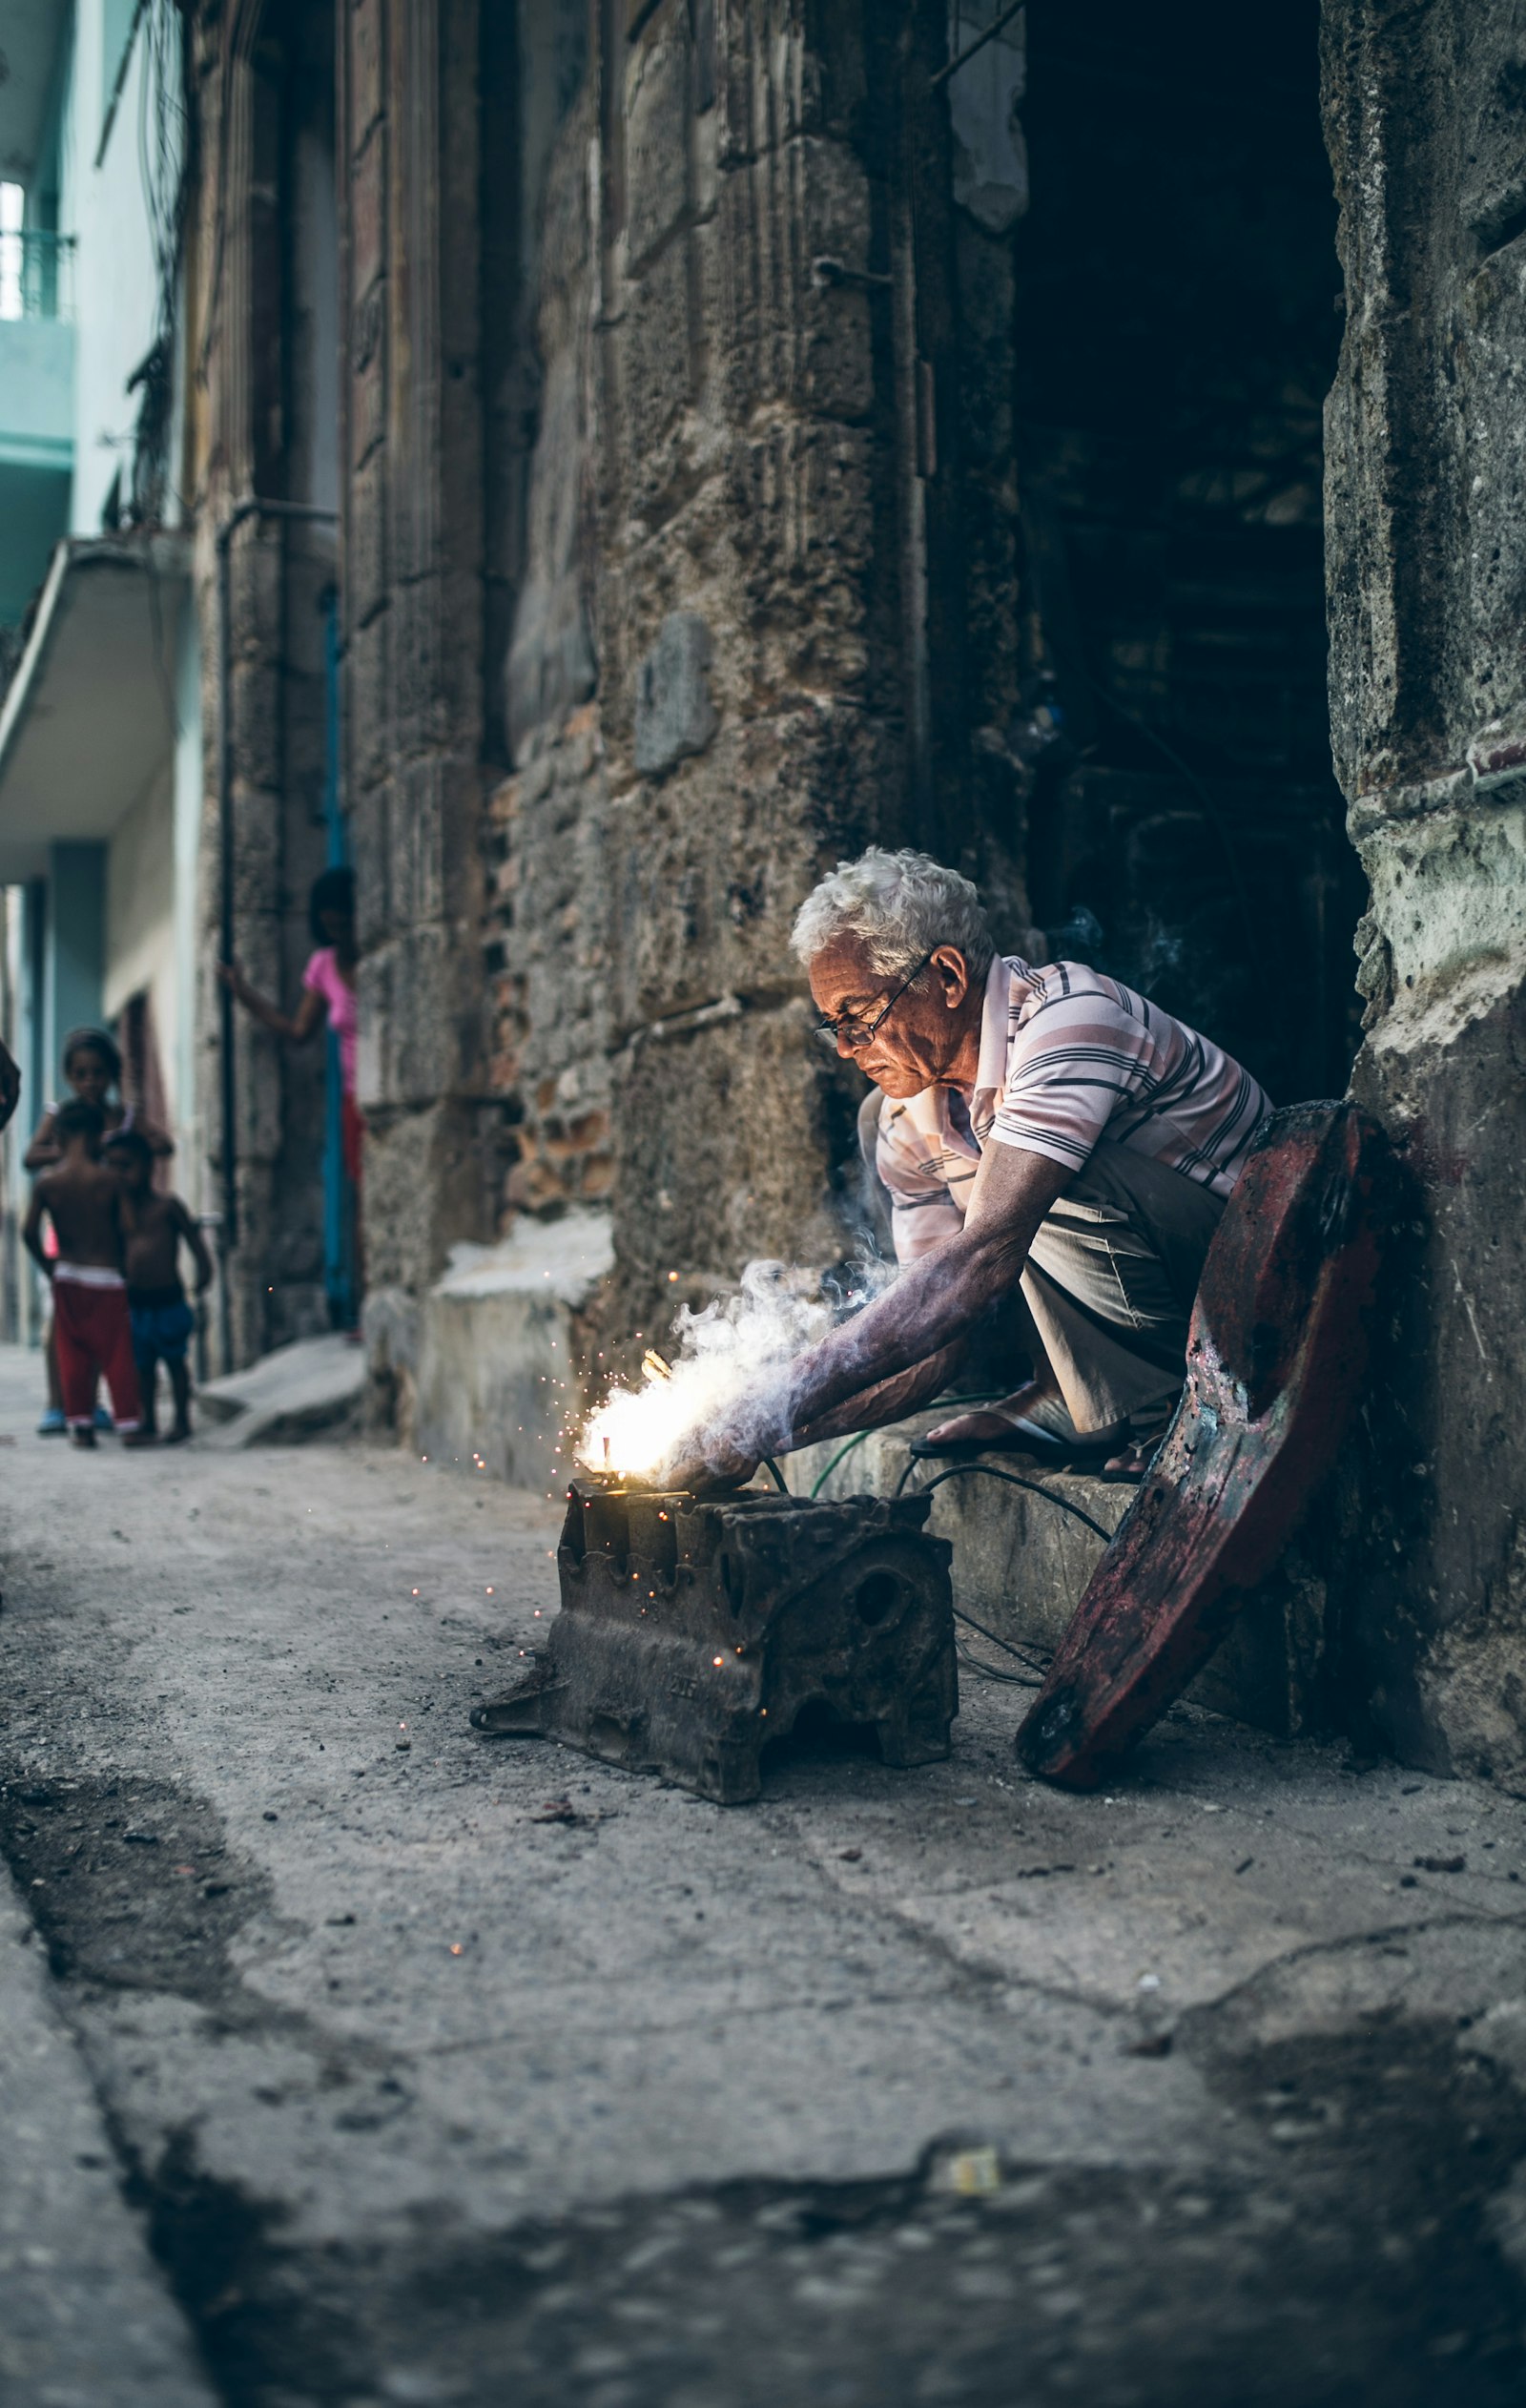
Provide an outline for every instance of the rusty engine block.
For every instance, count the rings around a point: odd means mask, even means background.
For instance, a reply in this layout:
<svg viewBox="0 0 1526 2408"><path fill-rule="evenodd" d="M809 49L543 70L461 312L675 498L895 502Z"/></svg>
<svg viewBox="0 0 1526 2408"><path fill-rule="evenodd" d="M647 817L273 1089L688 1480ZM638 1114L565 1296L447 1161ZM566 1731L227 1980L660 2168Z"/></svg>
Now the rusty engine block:
<svg viewBox="0 0 1526 2408"><path fill-rule="evenodd" d="M710 1499L581 1481L572 1484L558 1558L562 1609L542 1650L511 1692L474 1710L472 1723L485 1733L548 1736L629 1770L650 1770L721 1804L744 1802L760 1795L763 1747L789 1733L803 1707L823 1704L843 1723L874 1726L884 1763L902 1768L948 1756L958 1692L947 1542L925 1535L927 1499L814 1501L753 1491Z"/></svg>

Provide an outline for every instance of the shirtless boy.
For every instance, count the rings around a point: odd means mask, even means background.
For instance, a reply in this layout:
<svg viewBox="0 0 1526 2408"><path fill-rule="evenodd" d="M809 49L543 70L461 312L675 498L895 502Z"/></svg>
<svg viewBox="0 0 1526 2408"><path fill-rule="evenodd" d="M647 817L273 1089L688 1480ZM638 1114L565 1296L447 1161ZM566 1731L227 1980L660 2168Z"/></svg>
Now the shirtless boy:
<svg viewBox="0 0 1526 2408"><path fill-rule="evenodd" d="M142 1400L144 1434L155 1436L155 1395L157 1365L162 1359L169 1374L175 1416L166 1443L182 1443L191 1437L188 1342L196 1324L179 1275L179 1246L188 1245L196 1268L196 1295L204 1293L214 1277L214 1265L201 1233L181 1199L153 1189L154 1147L146 1132L126 1128L106 1140L104 1157L119 1185L128 1308Z"/></svg>
<svg viewBox="0 0 1526 2408"><path fill-rule="evenodd" d="M59 1150L57 1165L37 1177L24 1226L24 1242L52 1286L58 1363L70 1440L79 1447L94 1447L93 1410L98 1377L106 1379L117 1427L127 1444L140 1443L140 1407L124 1277L122 1198L116 1176L98 1158L104 1117L97 1105L76 1099L53 1115L53 1136ZM59 1253L51 1259L43 1248L42 1223L45 1214L52 1223Z"/></svg>
<svg viewBox="0 0 1526 2408"><path fill-rule="evenodd" d="M114 1042L105 1030L88 1027L72 1029L65 1040L62 1060L63 1078L76 1099L98 1106L108 1136L122 1128L136 1128L147 1136L155 1155L168 1156L175 1151L172 1138L120 1100L121 1055ZM49 1403L38 1427L38 1435L63 1435L66 1425L51 1318L43 1339ZM49 1103L25 1154L22 1167L31 1174L52 1167L60 1157L53 1126L59 1105ZM98 1429L112 1427L105 1411L96 1411L94 1425Z"/></svg>

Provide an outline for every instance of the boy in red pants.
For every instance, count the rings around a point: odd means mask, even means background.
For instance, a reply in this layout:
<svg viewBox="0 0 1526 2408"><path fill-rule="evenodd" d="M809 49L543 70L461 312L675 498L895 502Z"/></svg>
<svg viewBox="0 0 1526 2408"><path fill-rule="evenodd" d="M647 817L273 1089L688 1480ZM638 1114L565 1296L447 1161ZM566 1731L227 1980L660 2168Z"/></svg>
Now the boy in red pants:
<svg viewBox="0 0 1526 2408"><path fill-rule="evenodd" d="M61 1150L57 1166L37 1178L23 1230L25 1243L52 1288L58 1366L70 1438L76 1446L94 1447L93 1413L97 1378L104 1375L117 1425L126 1444L139 1443L140 1401L123 1271L122 1194L117 1179L98 1158L105 1119L96 1105L74 1100L55 1114L52 1132ZM59 1251L55 1260L43 1253L41 1226L44 1213L52 1221Z"/></svg>

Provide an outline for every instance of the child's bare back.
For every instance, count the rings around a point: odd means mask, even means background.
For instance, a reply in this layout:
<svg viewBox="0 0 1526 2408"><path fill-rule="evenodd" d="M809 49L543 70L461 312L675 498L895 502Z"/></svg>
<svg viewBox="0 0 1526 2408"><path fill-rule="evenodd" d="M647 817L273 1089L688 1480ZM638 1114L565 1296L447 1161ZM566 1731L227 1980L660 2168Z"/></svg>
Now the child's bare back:
<svg viewBox="0 0 1526 2408"><path fill-rule="evenodd" d="M33 1212L45 1212L53 1226L61 1260L83 1267L123 1270L123 1237L120 1191L110 1170L100 1162L72 1152L57 1167L38 1176L32 1194Z"/></svg>

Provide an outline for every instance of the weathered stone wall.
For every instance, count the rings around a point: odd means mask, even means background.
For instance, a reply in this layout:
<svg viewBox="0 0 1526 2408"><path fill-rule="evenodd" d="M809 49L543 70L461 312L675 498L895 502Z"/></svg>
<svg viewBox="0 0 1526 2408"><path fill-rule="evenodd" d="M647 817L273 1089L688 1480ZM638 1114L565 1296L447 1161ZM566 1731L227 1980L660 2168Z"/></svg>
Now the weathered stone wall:
<svg viewBox="0 0 1526 2408"><path fill-rule="evenodd" d="M985 880L1012 928L1024 928L1019 789L1004 746L1019 675L1018 510L1011 455L1012 229L1022 204L1021 150L1010 124L1022 53L1009 31L963 109L957 179L945 106L929 83L949 38L944 7L815 11L801 0L735 0L607 11L588 55L566 0L528 0L484 52L485 113L512 152L485 182L487 494L483 976L486 1008L479 1137L497 1235L576 1207L613 1212L615 1270L594 1315L606 1356L764 1254L829 1261L844 1243L833 1188L855 1152L856 1083L815 1046L787 929L821 868L873 839L934 843Z"/></svg>
<svg viewBox="0 0 1526 2408"><path fill-rule="evenodd" d="M610 1329L639 1327L673 1300L667 1271L722 1280L753 1254L832 1241L812 1226L842 1140L826 1109L833 1073L812 1060L786 941L790 915L824 853L854 845L898 808L893 738L869 724L874 387L867 285L830 290L812 279L817 253L867 268L868 186L796 9L696 10L667 0L630 38L616 29L558 139L540 199L536 311L540 402L504 697L512 771L489 804L490 1080L517 1126L503 1204L539 1214L612 1195L619 1256Z"/></svg>
<svg viewBox="0 0 1526 2408"><path fill-rule="evenodd" d="M1020 780L1004 749L1019 675L1018 504L1011 460L1012 230L1023 199L1012 114L1022 53L1010 31L962 106L957 176L946 105L930 84L950 34L943 5L819 10L800 0L676 0L588 17L567 0L531 0L438 54L456 135L477 109L482 316L464 377L480 376L480 485L430 455L428 419L399 390L397 358L421 395L428 351L417 322L400 330L399 259L440 280L438 158L377 0L360 0L348 17L349 392L347 570L349 793L362 888L362 1077L373 1133L366 1173L372 1344L408 1416L425 1346L415 1309L457 1236L497 1237L504 1280L533 1222L573 1210L612 1214L615 1270L577 1338L607 1356L767 1253L827 1262L843 1247L834 1185L856 1155L856 1084L813 1043L788 925L820 869L873 839L927 841L986 880L1013 931L1024 927ZM410 704L424 660L401 623L417 606L395 523L433 483L441 558L480 563L479 596L449 620L452 660ZM424 765L449 792L433 887L407 869ZM406 185L413 248L400 255L394 230ZM473 824L467 746L475 744L482 814Z"/></svg>
<svg viewBox="0 0 1526 2408"><path fill-rule="evenodd" d="M368 1286L417 1293L442 1270L451 1242L484 1235L488 1210L477 1118L482 1089L483 499L479 11L473 0L356 0L347 10L341 61L343 426L347 793L358 883L361 1101L366 1115L365 1217Z"/></svg>
<svg viewBox="0 0 1526 2408"><path fill-rule="evenodd" d="M1353 1090L1390 1128L1414 1177L1414 1260L1404 1265L1375 1395L1364 1543L1350 1582L1351 1681L1370 1694L1378 1733L1413 1760L1526 1784L1526 1392L1519 1180L1526 1129L1526 37L1515 11L1454 1L1325 0L1324 66L1328 131L1339 197L1349 319L1327 426L1332 722L1336 760L1372 901L1360 936L1368 1028Z"/></svg>
<svg viewBox="0 0 1526 2408"><path fill-rule="evenodd" d="M516 599L502 673L505 750L516 768L490 796L487 824L488 882L489 1087L501 1098L510 1125L499 1205L505 1226L522 1210L539 1215L606 1199L611 1183L609 905L605 856L606 791L592 619L596 559L590 457L593 273L588 159L595 120L588 80L546 152L543 127L561 96L557 84L535 78L533 50L521 73L521 114L542 126L542 144L526 144L525 209L536 231L525 270L530 288L523 337L538 366L536 419L517 558L509 562Z"/></svg>
<svg viewBox="0 0 1526 2408"><path fill-rule="evenodd" d="M250 497L311 501L315 447L311 335L299 308L300 246L314 236L291 176L296 127L320 115L332 12L269 2L262 10L196 9L190 27L191 107L195 127L186 274L186 443L177 481L195 529L195 577L203 677L204 815L199 881L198 1124L207 1133L209 1160L202 1192L220 1206L224 1168L220 1007L212 968L221 948L221 868L218 817L221 640L216 534ZM332 532L255 515L233 531L229 562L229 680L234 953L256 987L294 1010L308 949L306 890L325 860L321 810L326 726L320 597L335 576ZM322 1278L323 1048L294 1054L242 1012L234 1026L237 1246L228 1262L228 1324L233 1363L327 1325Z"/></svg>

